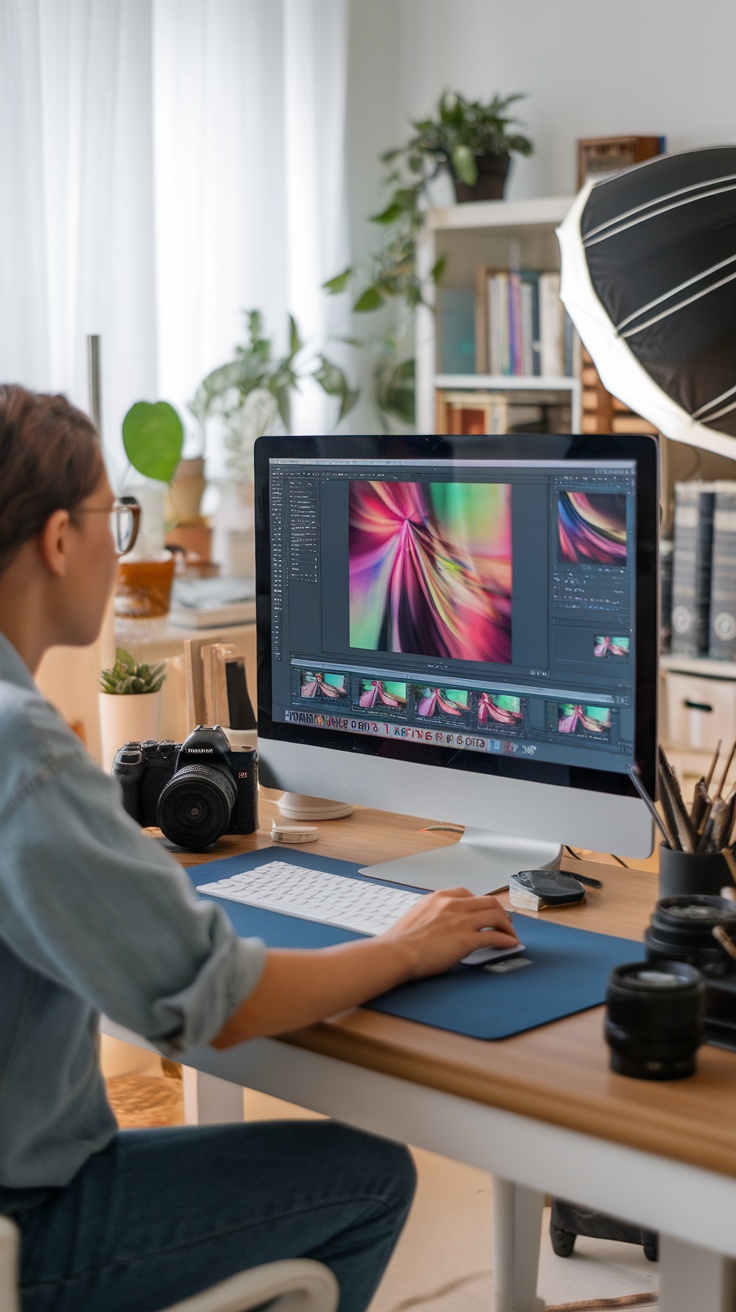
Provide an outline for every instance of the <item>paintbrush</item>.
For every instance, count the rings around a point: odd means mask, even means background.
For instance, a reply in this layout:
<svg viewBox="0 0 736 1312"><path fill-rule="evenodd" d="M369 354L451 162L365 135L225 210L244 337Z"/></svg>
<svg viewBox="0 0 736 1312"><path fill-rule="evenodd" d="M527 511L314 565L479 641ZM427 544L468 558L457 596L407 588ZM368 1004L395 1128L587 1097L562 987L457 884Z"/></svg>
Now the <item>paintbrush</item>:
<svg viewBox="0 0 736 1312"><path fill-rule="evenodd" d="M656 825L662 834L666 845L674 850L679 847L675 832L670 833L663 820L640 780L636 767L632 765L628 767L628 773L639 795L645 803Z"/></svg>
<svg viewBox="0 0 736 1312"><path fill-rule="evenodd" d="M729 893L736 898L736 859L728 846L722 849L721 854L728 869L735 886Z"/></svg>
<svg viewBox="0 0 736 1312"><path fill-rule="evenodd" d="M678 779L675 770L669 761L661 744L658 748L658 756L660 767L670 785L671 792L677 806L686 817L687 812L682 795Z"/></svg>
<svg viewBox="0 0 736 1312"><path fill-rule="evenodd" d="M736 960L736 944L722 925L715 925L712 930L712 935L732 959Z"/></svg>
<svg viewBox="0 0 736 1312"><path fill-rule="evenodd" d="M702 821L703 821L708 804L708 796L705 778L701 777L696 784L694 788L690 814L690 821L693 828L698 831Z"/></svg>
<svg viewBox="0 0 736 1312"><path fill-rule="evenodd" d="M705 780L706 794L707 796L709 789L720 753L722 742L722 740L719 739Z"/></svg>
<svg viewBox="0 0 736 1312"><path fill-rule="evenodd" d="M668 798L679 843L683 851L692 852L696 849L697 837L691 825L678 782L661 748L660 749L660 780L662 796Z"/></svg>
<svg viewBox="0 0 736 1312"><path fill-rule="evenodd" d="M716 795L716 798L720 798L727 779L728 773L736 753L736 740L733 745L724 770L721 779Z"/></svg>
<svg viewBox="0 0 736 1312"><path fill-rule="evenodd" d="M731 841L734 822L736 815L736 788L734 788L727 799L727 805L729 812L724 842L724 846L729 845Z"/></svg>
<svg viewBox="0 0 736 1312"><path fill-rule="evenodd" d="M682 851L682 845L677 835L677 823L672 804L669 799L669 793L666 789L665 784L660 772L660 805L664 812L664 818L666 826L672 834L673 840L669 846L675 851Z"/></svg>
<svg viewBox="0 0 736 1312"><path fill-rule="evenodd" d="M701 834L696 849L698 853L714 852L721 850L724 844L729 811L727 803L721 798L716 798L712 806L709 817Z"/></svg>

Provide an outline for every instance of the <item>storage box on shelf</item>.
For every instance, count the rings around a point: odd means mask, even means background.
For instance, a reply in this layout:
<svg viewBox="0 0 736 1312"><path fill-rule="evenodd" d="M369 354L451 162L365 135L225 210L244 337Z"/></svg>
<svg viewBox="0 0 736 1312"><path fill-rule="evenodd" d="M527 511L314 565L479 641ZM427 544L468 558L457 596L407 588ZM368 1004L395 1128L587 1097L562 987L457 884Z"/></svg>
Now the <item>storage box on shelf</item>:
<svg viewBox="0 0 736 1312"><path fill-rule="evenodd" d="M707 657L688 657L670 653L661 656L660 661L663 678L664 700L660 736L667 751L685 774L699 776L706 772L718 741L722 741L727 752L736 736L736 662L714 660Z"/></svg>

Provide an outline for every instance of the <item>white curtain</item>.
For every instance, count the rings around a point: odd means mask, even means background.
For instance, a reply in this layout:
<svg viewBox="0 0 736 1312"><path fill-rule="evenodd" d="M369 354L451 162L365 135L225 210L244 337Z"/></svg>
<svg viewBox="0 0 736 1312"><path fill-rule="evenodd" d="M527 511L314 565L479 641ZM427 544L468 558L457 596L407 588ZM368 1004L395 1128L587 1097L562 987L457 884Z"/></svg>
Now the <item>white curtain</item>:
<svg viewBox="0 0 736 1312"><path fill-rule="evenodd" d="M45 390L61 390L87 408L86 335L99 332L102 340L103 434L115 476L123 474L120 421L135 400L167 398L182 412L205 373L227 359L243 336L242 310L260 308L279 349L285 348L287 312L294 313L305 340L321 348L329 332L334 304L319 291L322 282L348 263L345 164L346 83L349 0L0 0L0 173L4 203L0 207L0 377ZM314 386L305 388L294 410L294 432L330 430L335 406Z"/></svg>

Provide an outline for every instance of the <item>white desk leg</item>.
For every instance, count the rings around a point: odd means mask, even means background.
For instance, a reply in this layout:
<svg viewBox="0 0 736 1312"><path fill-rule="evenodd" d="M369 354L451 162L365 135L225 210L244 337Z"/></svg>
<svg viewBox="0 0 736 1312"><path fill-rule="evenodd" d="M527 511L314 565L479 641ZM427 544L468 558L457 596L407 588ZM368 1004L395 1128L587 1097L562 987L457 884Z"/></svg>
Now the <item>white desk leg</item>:
<svg viewBox="0 0 736 1312"><path fill-rule="evenodd" d="M659 1246L660 1285L659 1308L661 1312L733 1312L736 1308L736 1263L714 1252L661 1234Z"/></svg>
<svg viewBox="0 0 736 1312"><path fill-rule="evenodd" d="M242 1086L199 1071L185 1065L182 1069L185 1124L189 1125L239 1122L244 1120L243 1099L243 1090Z"/></svg>
<svg viewBox="0 0 736 1312"><path fill-rule="evenodd" d="M544 1302L536 1296L537 1286L544 1193L531 1189L492 1175L493 1260L492 1264L493 1276L492 1312L544 1312Z"/></svg>

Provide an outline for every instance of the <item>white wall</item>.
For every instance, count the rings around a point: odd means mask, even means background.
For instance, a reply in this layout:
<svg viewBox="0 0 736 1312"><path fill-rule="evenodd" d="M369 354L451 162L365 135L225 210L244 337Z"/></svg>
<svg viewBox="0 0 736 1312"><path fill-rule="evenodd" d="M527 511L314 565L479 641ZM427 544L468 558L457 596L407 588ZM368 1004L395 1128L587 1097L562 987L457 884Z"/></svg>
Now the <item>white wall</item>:
<svg viewBox="0 0 736 1312"><path fill-rule="evenodd" d="M509 197L571 194L575 188L575 138L616 135L623 133L666 135L669 151L736 141L736 100L733 89L733 52L736 45L736 7L727 0L533 0L398 0L401 19L400 109L419 117L429 111L443 89L458 90L471 97L488 98L494 93L527 92L529 97L519 108L537 149L534 158L515 162L508 189Z"/></svg>

